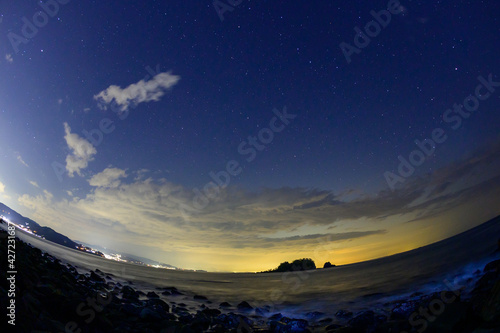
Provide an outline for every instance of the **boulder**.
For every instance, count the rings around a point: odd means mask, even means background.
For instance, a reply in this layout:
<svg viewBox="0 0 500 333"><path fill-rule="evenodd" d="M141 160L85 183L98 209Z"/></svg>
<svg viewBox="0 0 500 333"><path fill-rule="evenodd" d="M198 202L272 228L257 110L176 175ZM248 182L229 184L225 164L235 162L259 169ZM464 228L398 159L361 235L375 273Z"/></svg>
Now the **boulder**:
<svg viewBox="0 0 500 333"><path fill-rule="evenodd" d="M121 291L124 299L134 301L138 300L139 296L139 295L134 289L129 286L124 286Z"/></svg>
<svg viewBox="0 0 500 333"><path fill-rule="evenodd" d="M341 310L340 310L336 312L335 316L338 318L344 319L351 318L353 315L353 313L349 311Z"/></svg>
<svg viewBox="0 0 500 333"><path fill-rule="evenodd" d="M200 295L194 295L193 299L196 300L208 300L208 298L204 296Z"/></svg>
<svg viewBox="0 0 500 333"><path fill-rule="evenodd" d="M219 304L219 307L224 308L232 307L231 306L231 304L227 302L223 302Z"/></svg>
<svg viewBox="0 0 500 333"><path fill-rule="evenodd" d="M146 296L151 299L152 298L159 298L159 297L155 292L151 291L152 292L148 292Z"/></svg>
<svg viewBox="0 0 500 333"><path fill-rule="evenodd" d="M253 308L248 302L244 301L242 302L237 305L237 309L241 311L248 311L253 309Z"/></svg>

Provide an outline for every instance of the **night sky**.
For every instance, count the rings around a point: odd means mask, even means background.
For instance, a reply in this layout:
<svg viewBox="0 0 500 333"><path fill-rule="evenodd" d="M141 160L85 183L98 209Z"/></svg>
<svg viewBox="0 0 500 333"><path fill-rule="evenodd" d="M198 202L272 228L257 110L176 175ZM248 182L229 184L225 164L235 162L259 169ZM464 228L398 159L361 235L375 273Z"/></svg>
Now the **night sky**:
<svg viewBox="0 0 500 333"><path fill-rule="evenodd" d="M500 214L500 26L498 1L420 1L290 2L234 0L170 3L163 1L26 1L0 1L0 201L43 225L47 225L73 239L147 257L180 267L221 271L259 271L277 266L282 261L311 256L319 266L326 261L343 264L379 257L419 247L456 234Z"/></svg>

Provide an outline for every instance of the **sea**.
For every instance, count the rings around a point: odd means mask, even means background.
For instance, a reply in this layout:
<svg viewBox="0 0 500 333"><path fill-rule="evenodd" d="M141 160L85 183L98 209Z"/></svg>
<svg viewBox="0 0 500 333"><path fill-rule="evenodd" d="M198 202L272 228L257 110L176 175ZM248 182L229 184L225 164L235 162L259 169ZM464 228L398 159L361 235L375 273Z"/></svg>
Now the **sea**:
<svg viewBox="0 0 500 333"><path fill-rule="evenodd" d="M228 302L234 306L240 302L247 301L251 306L263 309L264 316L279 312L290 317L305 318L316 311L330 317L340 310L355 312L369 309L384 313L390 311L396 301L445 290L453 291L460 290L463 296L468 294L487 263L500 258L500 254L496 252L500 235L500 216L479 226L458 235L418 249L374 260L324 269L309 271L282 273L223 273L195 272L155 268L110 260L61 246L19 231L16 235L24 241L76 267L81 274L97 269L109 274L116 283L128 284L144 292L153 291L160 295L163 287L175 287L185 295L177 296L161 296L166 302L183 303L192 311L199 309L199 301L193 301L193 295L202 295L208 298L207 306L218 307L220 302Z"/></svg>

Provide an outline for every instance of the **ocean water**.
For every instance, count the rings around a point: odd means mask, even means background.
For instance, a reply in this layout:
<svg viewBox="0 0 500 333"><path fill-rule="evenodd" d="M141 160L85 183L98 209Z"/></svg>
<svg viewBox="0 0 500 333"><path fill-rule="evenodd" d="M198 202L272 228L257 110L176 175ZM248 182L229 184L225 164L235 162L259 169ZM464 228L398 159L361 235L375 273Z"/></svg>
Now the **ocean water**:
<svg viewBox="0 0 500 333"><path fill-rule="evenodd" d="M72 263L82 274L96 268L104 272L113 274L113 279L120 282L133 281L133 286L146 292L151 290L160 293L157 288L173 286L184 292L185 296L161 296L168 302L183 302L193 311L201 304L197 301L193 301L193 294L203 295L213 302L211 306L217 307L219 302L226 301L234 305L246 300L253 306L269 306L269 315L278 312L298 318L304 317L307 312L318 311L330 317L339 310L358 311L365 309L373 309L383 312L391 309L390 302L409 297L418 292L429 293L435 291L464 289L466 293L479 276L478 272L489 262L500 257L495 251L500 234L500 218L496 218L469 231L431 245L407 252L375 260L332 268L301 272L260 274L248 273L213 273L177 271L140 266L108 260L54 244L18 231L18 237L65 262Z"/></svg>

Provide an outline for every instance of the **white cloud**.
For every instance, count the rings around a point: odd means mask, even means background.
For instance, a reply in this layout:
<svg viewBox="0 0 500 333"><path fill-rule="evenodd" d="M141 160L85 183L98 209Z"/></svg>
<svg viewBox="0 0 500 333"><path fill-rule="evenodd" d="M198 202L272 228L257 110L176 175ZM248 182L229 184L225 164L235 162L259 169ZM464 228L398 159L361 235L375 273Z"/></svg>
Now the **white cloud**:
<svg viewBox="0 0 500 333"><path fill-rule="evenodd" d="M37 182L33 181L29 181L31 182L29 183L35 187L39 188L39 184L38 186Z"/></svg>
<svg viewBox="0 0 500 333"><path fill-rule="evenodd" d="M65 133L65 139L68 146L72 152L66 157L66 169L68 172L69 177L74 177L74 173L76 173L82 177L81 170L85 169L90 161L94 160L93 156L97 153L95 147L88 141L76 134L71 132L70 126L66 123L64 123Z"/></svg>
<svg viewBox="0 0 500 333"><path fill-rule="evenodd" d="M52 193L48 192L50 191L44 190L43 192L45 196L47 199L47 200L51 201L53 197Z"/></svg>
<svg viewBox="0 0 500 333"><path fill-rule="evenodd" d="M114 101L119 106L121 111L127 110L131 104L136 105L144 102L157 101L165 94L165 91L177 84L180 79L180 76L173 75L168 72L164 72L158 74L148 81L142 80L136 83L132 84L125 88L114 85L109 86L109 87L93 97L100 103L100 107L106 109L106 105L107 105Z"/></svg>
<svg viewBox="0 0 500 333"><path fill-rule="evenodd" d="M1 181L0 184L0 198L4 199L5 200L11 199L11 197L5 193L5 186Z"/></svg>
<svg viewBox="0 0 500 333"><path fill-rule="evenodd" d="M116 168L108 168L103 171L93 176L89 181L89 185L96 187L102 187L113 188L118 187L121 183L120 178L127 176L124 170Z"/></svg>
<svg viewBox="0 0 500 333"><path fill-rule="evenodd" d="M7 62L12 63L13 61L12 55L11 54L7 54L6 53L5 58Z"/></svg>
<svg viewBox="0 0 500 333"><path fill-rule="evenodd" d="M27 167L29 167L29 166L23 159L20 154L21 153L16 152L16 157L18 161L22 164Z"/></svg>

